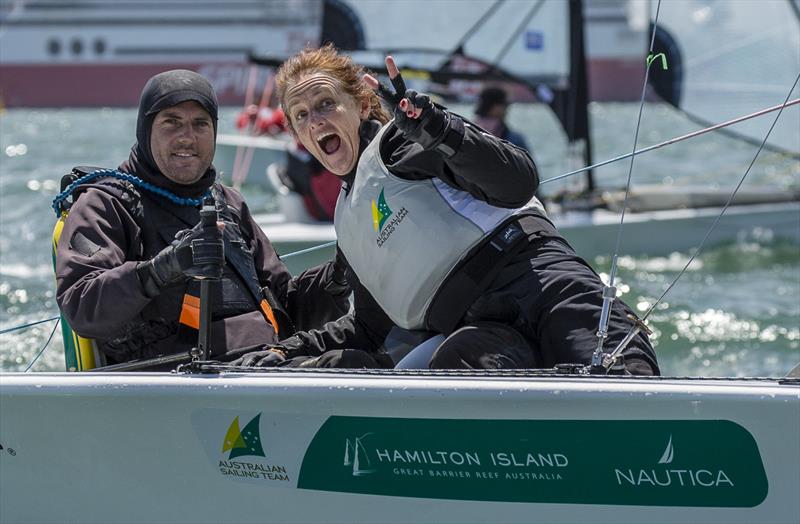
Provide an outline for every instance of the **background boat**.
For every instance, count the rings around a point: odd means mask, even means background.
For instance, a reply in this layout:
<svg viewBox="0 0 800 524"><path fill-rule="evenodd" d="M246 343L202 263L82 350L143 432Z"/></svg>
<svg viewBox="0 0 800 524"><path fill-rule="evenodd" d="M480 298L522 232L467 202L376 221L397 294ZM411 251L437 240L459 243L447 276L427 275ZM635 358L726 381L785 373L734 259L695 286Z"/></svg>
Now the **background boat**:
<svg viewBox="0 0 800 524"><path fill-rule="evenodd" d="M296 52L309 42L319 42L323 13L322 0L247 0L230 3L212 0L186 1L137 0L122 2L98 0L81 0L65 3L33 0L27 1L1 0L0 5L0 96L7 107L131 107L137 105L141 89L148 78L161 71L179 68L196 70L208 78L215 87L222 103L242 103L248 72L245 56L252 51L287 53Z"/></svg>
<svg viewBox="0 0 800 524"><path fill-rule="evenodd" d="M692 120L713 125L751 114L781 101L800 67L800 14L789 0L764 4L743 1L736 5L696 2L664 6L664 18L654 28L654 71L649 84L649 93L686 112ZM520 34L534 34L559 44L540 51L540 60L533 65L520 61L522 43L512 46L513 39L490 42L484 40L495 22L509 19L508 13L490 11L458 41L440 43L442 51L431 50L424 43L414 46L399 40L386 50L354 52L354 59L380 72L383 53L391 51L412 75L410 82L422 82L420 89L439 92L457 102L483 85L499 83L525 91L554 113L567 137L572 162L590 166L594 157L592 142L606 137L592 133L588 107L590 78L584 34L590 26L581 2L546 4L550 9L532 7L519 27ZM591 169L557 189L542 186L551 218L580 254L588 259L606 253L616 238L620 213L627 204L624 250L630 254L663 255L697 246L708 227L720 215L732 191L714 187L635 184L626 203L624 191L610 188ZM730 242L758 230L796 243L800 238L800 189L777 187L750 187L738 194L722 223L707 240L712 244ZM272 174L254 173L256 184L271 183L280 201L279 213L258 216L261 225L283 252L292 252L336 239L332 226L316 223L303 212L301 202L280 182L275 165ZM800 159L800 108L788 106L765 145ZM760 143L771 120L770 115L725 128L720 131L756 144ZM300 268L305 261L317 263L330 256L331 250L309 253L289 262ZM775 71L766 78L743 75L741 67ZM254 62L273 67L281 61L270 57L253 57ZM657 9L645 10L656 24ZM757 57L766 52L770 58L760 65ZM549 33L538 34L534 27L549 27ZM262 171L264 166L252 163L251 170ZM800 88L789 98L796 101Z"/></svg>
<svg viewBox="0 0 800 524"><path fill-rule="evenodd" d="M454 9L450 0L395 2L383 0L240 0L233 3L214 0L133 0L120 3L101 0L80 0L64 3L39 0L0 0L0 98L7 107L128 107L137 105L141 87L150 76L167 69L184 68L196 70L211 80L223 104L242 104L250 75L249 54L272 54L287 56L309 43L331 41L345 49L379 48L403 38L410 40L456 38L492 8L491 0L473 0ZM591 66L597 77L597 100L624 100L634 98L644 72L640 59L647 29L641 14L641 1L610 0L586 8L590 16ZM387 32L384 22L388 14L424 7L430 18L436 24L423 32L397 25ZM527 3L513 0L501 9L530 9ZM540 51L533 46L528 53L533 57ZM101 84L103 89L89 88Z"/></svg>
<svg viewBox="0 0 800 524"><path fill-rule="evenodd" d="M645 186L634 189L630 197L635 204L629 208L623 228L623 248L628 256L667 256L671 253L691 250L703 239L706 232L718 218L729 195L728 191L713 190L703 187L665 188L661 186ZM800 246L800 193L796 190L761 190L742 191L725 212L725 216L706 241L710 247L753 239L785 241ZM277 197L280 203L279 212L258 214L254 217L280 253L299 253L285 260L291 271L296 272L331 259L335 249L333 245L320 249L311 249L336 241L336 233L332 224L318 222L308 216L301 199L284 188L279 188ZM555 204L548 211L549 217L579 255L588 260L609 254L615 243L620 227L620 210L624 197L622 190L603 193L603 207L573 209Z"/></svg>

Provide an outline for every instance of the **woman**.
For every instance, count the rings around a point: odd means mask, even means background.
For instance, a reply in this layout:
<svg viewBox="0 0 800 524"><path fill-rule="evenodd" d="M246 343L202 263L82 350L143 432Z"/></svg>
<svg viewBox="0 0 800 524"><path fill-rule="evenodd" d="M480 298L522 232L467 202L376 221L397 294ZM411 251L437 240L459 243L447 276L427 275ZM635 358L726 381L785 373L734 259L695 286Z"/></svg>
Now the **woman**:
<svg viewBox="0 0 800 524"><path fill-rule="evenodd" d="M383 367L395 364L381 347L391 327L428 330L447 336L430 358L429 368L535 368L567 363L588 364L596 346L603 287L601 280L558 233L539 206L528 206L539 183L532 158L523 150L497 138L405 87L392 57L385 59L390 77L399 94L393 93L331 46L306 50L285 62L277 74L278 95L292 133L328 170L341 177L344 185L334 214L339 250L353 271L347 274L354 287L354 311L320 330L301 332L281 342L281 347L249 355L238 362L245 365L273 365L281 358L324 356L329 366L334 351L346 349L366 351ZM624 352L626 370L638 374L658 374L654 351L645 335L637 335ZM631 309L619 301L613 303L605 348L614 348L632 326ZM393 105L394 119L390 121L374 90ZM314 357L304 364L317 365Z"/></svg>

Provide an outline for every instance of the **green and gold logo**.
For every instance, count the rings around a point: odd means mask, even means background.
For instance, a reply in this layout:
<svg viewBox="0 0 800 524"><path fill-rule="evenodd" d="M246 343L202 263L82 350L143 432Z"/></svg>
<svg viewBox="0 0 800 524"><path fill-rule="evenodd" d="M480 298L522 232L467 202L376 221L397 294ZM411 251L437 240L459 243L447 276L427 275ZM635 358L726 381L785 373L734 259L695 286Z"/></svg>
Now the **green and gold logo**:
<svg viewBox="0 0 800 524"><path fill-rule="evenodd" d="M372 200L372 214L374 230L377 232L381 230L389 217L392 215L392 211L386 202L383 188L377 201Z"/></svg>
<svg viewBox="0 0 800 524"><path fill-rule="evenodd" d="M241 431L239 428L239 416L235 417L228 429L223 442L222 452L230 451L228 460L244 456L256 456L265 457L261 442L259 423L261 414L259 412Z"/></svg>

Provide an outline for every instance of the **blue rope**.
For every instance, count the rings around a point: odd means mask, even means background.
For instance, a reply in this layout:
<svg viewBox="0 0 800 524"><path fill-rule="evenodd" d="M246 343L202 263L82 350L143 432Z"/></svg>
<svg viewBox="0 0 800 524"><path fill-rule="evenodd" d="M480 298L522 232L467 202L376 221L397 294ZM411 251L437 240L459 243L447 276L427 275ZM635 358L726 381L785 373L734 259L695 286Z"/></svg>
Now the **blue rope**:
<svg viewBox="0 0 800 524"><path fill-rule="evenodd" d="M201 205L203 200L206 196L210 195L210 191L206 192L202 198L188 198L180 197L171 192L143 180L133 175L110 169L99 169L88 174L80 178L67 186L53 201L52 206L57 216L60 216L61 207L61 203L68 198L77 187L92 180L103 177L111 177L127 181L137 186L166 198L179 206L192 207L197 207Z"/></svg>

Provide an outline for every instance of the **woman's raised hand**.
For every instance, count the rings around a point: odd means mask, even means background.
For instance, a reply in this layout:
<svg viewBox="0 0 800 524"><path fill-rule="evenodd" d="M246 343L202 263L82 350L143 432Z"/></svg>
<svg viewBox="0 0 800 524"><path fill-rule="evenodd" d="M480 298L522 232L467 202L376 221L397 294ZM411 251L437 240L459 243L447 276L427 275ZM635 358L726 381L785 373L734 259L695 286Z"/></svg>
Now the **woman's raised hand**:
<svg viewBox="0 0 800 524"><path fill-rule="evenodd" d="M380 83L377 79L368 74L364 76L364 79L371 88L375 90L379 96L391 105L396 106L395 111L400 110L407 118L418 119L425 108L430 105L430 100L428 96L419 94L413 90L407 90L405 83L392 55L386 57L385 61L390 80L394 89L393 90Z"/></svg>
<svg viewBox="0 0 800 524"><path fill-rule="evenodd" d="M375 78L368 74L364 76L365 82L383 99L394 106L394 118L395 124L403 133L406 138L418 143L427 149L431 149L440 143L442 138L448 127L448 116L446 112L433 104L428 96L406 88L403 78L392 56L387 56L385 61L393 89L386 87Z"/></svg>

